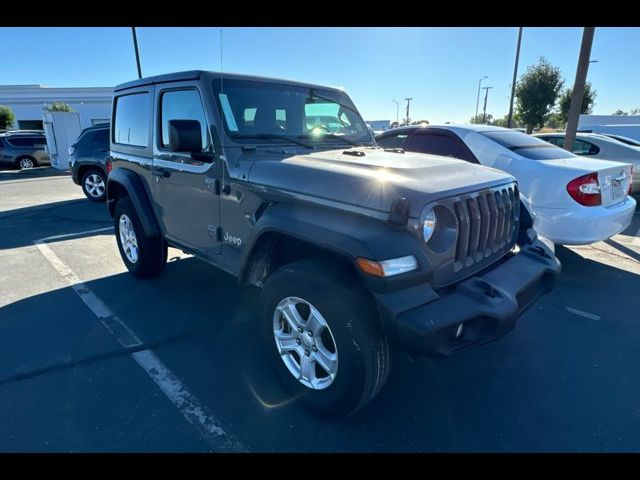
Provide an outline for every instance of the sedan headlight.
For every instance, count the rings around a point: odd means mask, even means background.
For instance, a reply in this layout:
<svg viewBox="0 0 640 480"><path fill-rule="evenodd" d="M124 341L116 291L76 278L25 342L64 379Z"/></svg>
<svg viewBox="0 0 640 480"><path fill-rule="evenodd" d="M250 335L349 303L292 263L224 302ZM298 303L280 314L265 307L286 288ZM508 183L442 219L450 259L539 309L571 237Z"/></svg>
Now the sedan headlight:
<svg viewBox="0 0 640 480"><path fill-rule="evenodd" d="M437 222L436 215L433 209L430 209L423 215L422 220L422 231L423 239L425 243L429 241L435 231Z"/></svg>

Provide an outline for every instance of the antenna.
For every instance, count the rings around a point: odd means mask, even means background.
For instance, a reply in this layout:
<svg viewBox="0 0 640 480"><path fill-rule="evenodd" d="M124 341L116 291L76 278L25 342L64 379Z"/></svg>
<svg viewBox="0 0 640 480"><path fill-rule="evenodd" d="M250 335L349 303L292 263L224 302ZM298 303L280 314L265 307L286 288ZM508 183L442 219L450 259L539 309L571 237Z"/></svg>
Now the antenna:
<svg viewBox="0 0 640 480"><path fill-rule="evenodd" d="M222 56L222 29L219 30L220 42L220 83L221 87L220 88L222 94L223 92L223 75Z"/></svg>

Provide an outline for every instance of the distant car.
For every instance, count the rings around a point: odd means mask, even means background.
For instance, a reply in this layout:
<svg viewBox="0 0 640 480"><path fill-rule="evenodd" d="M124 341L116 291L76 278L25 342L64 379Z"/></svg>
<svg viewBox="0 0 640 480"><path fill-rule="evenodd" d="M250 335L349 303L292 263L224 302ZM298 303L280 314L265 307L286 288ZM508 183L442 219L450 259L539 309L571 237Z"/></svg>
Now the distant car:
<svg viewBox="0 0 640 480"><path fill-rule="evenodd" d="M0 134L0 165L7 167L12 167L22 169L28 169L40 166L50 165L50 159L46 149L46 138L43 132L39 131L22 131L16 130Z"/></svg>
<svg viewBox="0 0 640 480"><path fill-rule="evenodd" d="M606 239L624 230L631 222L637 202L628 195L631 185L631 165L623 163L601 160L577 156L540 139L511 129L480 125L441 125L437 126L399 128L376 137L378 146L453 157L506 171L517 179L522 203L534 219L534 227L538 234L556 243L573 245L588 244Z"/></svg>
<svg viewBox="0 0 640 480"><path fill-rule="evenodd" d="M640 147L640 141L627 137L621 135L604 133L603 135L612 138L628 145L639 147Z"/></svg>
<svg viewBox="0 0 640 480"><path fill-rule="evenodd" d="M100 124L82 130L77 140L69 149L69 163L74 183L81 186L84 193L90 201L99 202L105 201L106 196L106 189L108 172L106 162L110 146L109 131L110 133L110 124Z"/></svg>
<svg viewBox="0 0 640 480"><path fill-rule="evenodd" d="M606 160L617 161L634 165L632 193L640 193L640 146L635 146L624 143L618 140L601 134L589 133L577 133L571 152L577 155ZM564 144L565 137L565 133L547 133L534 135L535 136L562 148Z"/></svg>

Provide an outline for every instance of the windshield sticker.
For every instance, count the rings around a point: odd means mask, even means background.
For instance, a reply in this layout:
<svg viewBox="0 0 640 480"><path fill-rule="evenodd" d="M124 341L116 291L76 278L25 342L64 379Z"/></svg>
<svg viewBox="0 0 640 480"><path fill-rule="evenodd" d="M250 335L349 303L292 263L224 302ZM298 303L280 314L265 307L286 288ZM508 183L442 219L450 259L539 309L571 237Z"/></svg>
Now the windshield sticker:
<svg viewBox="0 0 640 480"><path fill-rule="evenodd" d="M224 114L227 124L229 130L234 132L238 132L238 128L227 96L228 95L220 93L219 96Z"/></svg>

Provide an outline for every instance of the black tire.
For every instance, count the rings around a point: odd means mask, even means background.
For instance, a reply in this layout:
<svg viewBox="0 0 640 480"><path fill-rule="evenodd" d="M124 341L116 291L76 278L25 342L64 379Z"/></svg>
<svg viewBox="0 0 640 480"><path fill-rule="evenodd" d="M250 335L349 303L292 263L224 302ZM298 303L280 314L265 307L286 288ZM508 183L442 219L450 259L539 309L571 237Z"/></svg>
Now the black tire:
<svg viewBox="0 0 640 480"><path fill-rule="evenodd" d="M24 156L20 157L15 160L15 167L21 170L27 169L39 167L38 163L35 158L28 156ZM23 160L30 161L32 165L31 167L23 167L22 162L23 164Z"/></svg>
<svg viewBox="0 0 640 480"><path fill-rule="evenodd" d="M114 219L116 239L121 257L127 268L134 275L141 278L151 278L159 275L164 269L167 259L167 243L160 237L149 237L145 235L138 216L133 206L129 197L123 197L116 203ZM120 235L120 220L123 215L127 216L131 223L137 240L137 258L135 262L130 260L125 252Z"/></svg>
<svg viewBox="0 0 640 480"><path fill-rule="evenodd" d="M97 168L91 168L86 171L83 175L81 181L81 185L83 192L88 199L94 202L104 202L106 198L106 192L107 178L105 173L101 169ZM87 180L91 175L97 175L102 181L103 188L102 189L102 193L99 195L91 193L87 188L86 184Z"/></svg>
<svg viewBox="0 0 640 480"><path fill-rule="evenodd" d="M286 389L306 408L319 415L347 415L356 411L374 398L386 383L390 365L389 347L381 327L378 313L371 299L355 285L349 274L338 270L328 269L317 258L285 265L266 279L262 294L262 328L267 355ZM305 300L318 310L324 318L335 340L338 364L335 377L328 387L316 390L301 383L289 370L280 355L274 336L274 315L279 302L288 297L298 297Z"/></svg>

